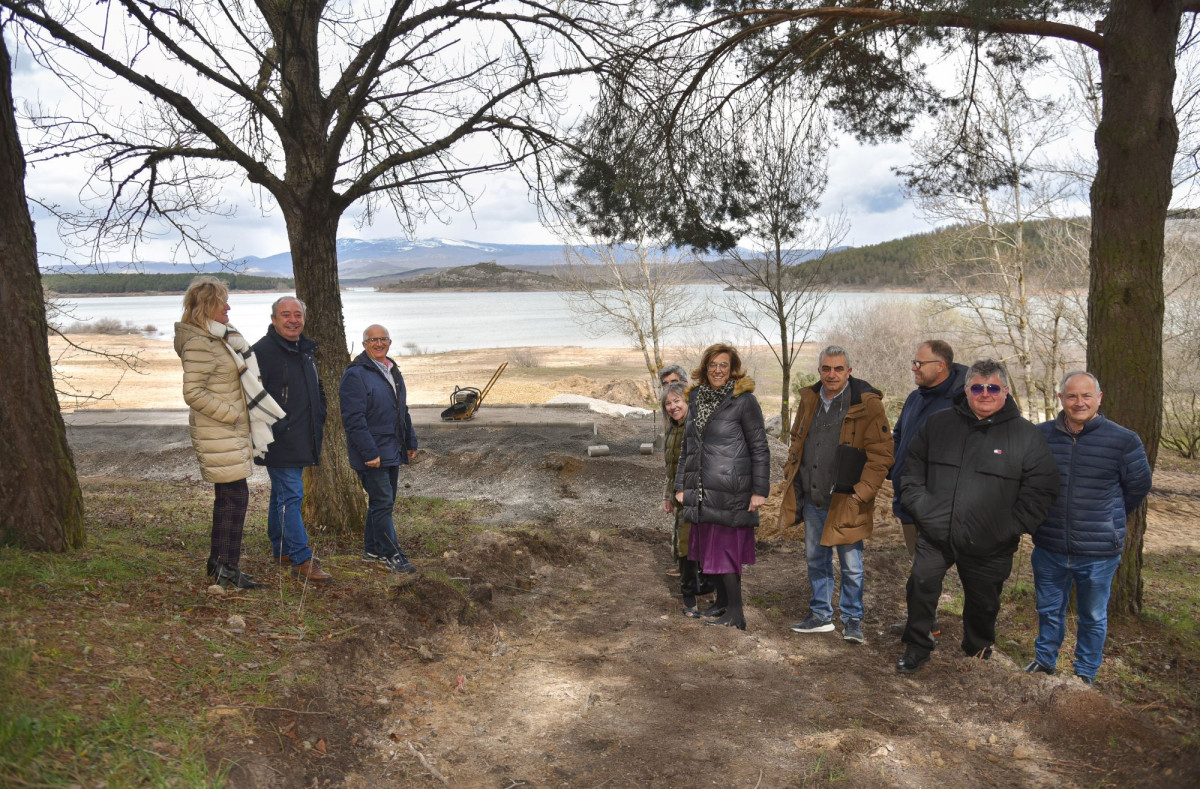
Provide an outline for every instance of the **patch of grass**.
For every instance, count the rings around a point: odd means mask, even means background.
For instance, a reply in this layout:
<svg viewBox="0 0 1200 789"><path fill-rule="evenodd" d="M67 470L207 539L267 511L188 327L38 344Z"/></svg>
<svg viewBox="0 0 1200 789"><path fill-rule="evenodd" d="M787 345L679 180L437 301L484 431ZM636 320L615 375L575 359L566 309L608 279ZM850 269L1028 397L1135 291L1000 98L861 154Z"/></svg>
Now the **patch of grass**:
<svg viewBox="0 0 1200 789"><path fill-rule="evenodd" d="M1200 586L1194 581L1200 573L1200 556L1194 552L1144 553L1143 580L1145 585L1141 617L1110 617L1104 660L1096 681L1103 692L1120 697L1125 703L1158 719L1159 724L1174 730L1196 749L1200 743L1200 646ZM1013 573L1021 582L1006 587L998 627L1002 647L1021 665L1032 659L1038 628L1035 593L1029 588L1032 579L1027 552L1021 570ZM1068 611L1065 637L1058 657L1059 672L1071 672L1078 621L1073 608Z"/></svg>
<svg viewBox="0 0 1200 789"><path fill-rule="evenodd" d="M394 515L397 525L397 531L402 533L402 541L407 545L419 544L423 552L439 557L445 551L459 549L472 535L484 529L474 521L488 513L488 507L480 502L468 500L452 500L415 496L411 497L400 497L397 501Z"/></svg>
<svg viewBox="0 0 1200 789"><path fill-rule="evenodd" d="M225 748L254 732L254 711L277 706L282 684L304 689L321 685L320 665L303 659L315 643L353 632L340 617L344 603L358 595L386 597L395 579L358 561L358 545L340 550L334 536L314 535L314 545L336 577L325 591L302 585L271 564L265 532L265 491L253 490L245 530L242 567L265 585L261 590L210 596L203 570L209 547L212 491L208 485L84 479L87 547L63 556L0 547L0 786L215 787L224 783ZM480 528L471 521L487 505L419 498L401 500L397 521L417 536L418 554L438 552L459 545ZM445 583L456 584L432 564L426 570Z"/></svg>

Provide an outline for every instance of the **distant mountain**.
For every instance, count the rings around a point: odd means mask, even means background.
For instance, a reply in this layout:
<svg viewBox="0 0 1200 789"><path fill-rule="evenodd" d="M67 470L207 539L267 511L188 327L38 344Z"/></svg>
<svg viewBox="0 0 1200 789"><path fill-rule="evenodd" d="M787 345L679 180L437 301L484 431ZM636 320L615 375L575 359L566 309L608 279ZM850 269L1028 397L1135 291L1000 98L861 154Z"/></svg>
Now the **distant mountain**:
<svg viewBox="0 0 1200 789"><path fill-rule="evenodd" d="M415 269L439 269L466 266L491 260L505 266L546 267L562 264L563 259L563 245L488 244L448 239L416 239L389 238L372 240L354 239L338 239L339 279L345 283L402 275ZM107 272L170 273L217 273L227 270L215 261L193 266L146 260L139 263L113 263L106 267ZM233 265L244 273L256 275L293 277L291 253L286 251L267 257L248 256L234 259ZM56 266L54 270L63 272L63 267Z"/></svg>

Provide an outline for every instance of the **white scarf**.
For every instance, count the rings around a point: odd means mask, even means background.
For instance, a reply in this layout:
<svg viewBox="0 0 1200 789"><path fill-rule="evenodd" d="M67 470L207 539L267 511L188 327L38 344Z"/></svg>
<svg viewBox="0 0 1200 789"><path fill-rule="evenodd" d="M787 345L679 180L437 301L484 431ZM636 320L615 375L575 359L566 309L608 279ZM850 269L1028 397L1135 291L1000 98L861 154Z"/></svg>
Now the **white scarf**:
<svg viewBox="0 0 1200 789"><path fill-rule="evenodd" d="M259 368L252 349L243 336L230 324L210 321L209 332L223 341L237 364L240 381L244 394L250 421L250 433L255 457L264 457L273 438L272 425L286 415L284 411L263 388Z"/></svg>

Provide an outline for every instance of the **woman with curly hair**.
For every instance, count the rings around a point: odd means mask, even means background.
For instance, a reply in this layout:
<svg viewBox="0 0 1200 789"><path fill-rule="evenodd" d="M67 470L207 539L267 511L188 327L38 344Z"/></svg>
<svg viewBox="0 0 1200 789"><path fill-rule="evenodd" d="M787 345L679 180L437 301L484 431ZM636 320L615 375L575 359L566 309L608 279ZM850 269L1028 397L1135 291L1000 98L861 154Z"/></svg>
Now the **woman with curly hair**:
<svg viewBox="0 0 1200 789"><path fill-rule="evenodd" d="M769 453L762 410L753 395L754 383L746 374L737 351L731 346L720 342L707 348L693 377L701 382L690 393L683 445L674 483L676 501L684 506L684 517L692 523L688 556L699 561L701 571L716 583L717 599L713 606L695 616L715 618L705 623L746 629L741 592L742 565L755 563L755 528L759 521L758 511L769 493Z"/></svg>

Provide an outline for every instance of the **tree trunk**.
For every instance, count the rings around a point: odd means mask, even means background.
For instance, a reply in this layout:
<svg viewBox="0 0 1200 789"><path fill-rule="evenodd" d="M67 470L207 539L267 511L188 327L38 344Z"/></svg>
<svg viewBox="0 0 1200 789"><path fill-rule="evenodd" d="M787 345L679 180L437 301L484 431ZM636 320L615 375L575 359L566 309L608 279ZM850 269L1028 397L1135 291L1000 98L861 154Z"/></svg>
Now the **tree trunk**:
<svg viewBox="0 0 1200 789"><path fill-rule="evenodd" d="M6 186L0 190L0 325L5 337L4 372L0 382L0 544L16 544L26 548L59 552L83 546L85 540L82 496L54 387L47 337L47 324L33 227L24 193L25 161L15 122L11 84L11 64L5 43L0 40L0 182Z"/></svg>
<svg viewBox="0 0 1200 789"><path fill-rule="evenodd" d="M317 365L327 398L328 414L324 431L324 441L320 464L306 472L303 513L306 525L328 527L340 535L348 536L361 531L365 517L365 497L355 472L349 467L346 438L340 415L339 385L342 374L349 362L337 265L336 241L338 216L319 215L316 211L296 212L285 210L297 295L307 305L305 334L318 343Z"/></svg>
<svg viewBox="0 0 1200 789"><path fill-rule="evenodd" d="M1091 192L1092 211L1087 366L1103 382L1105 415L1140 434L1153 466L1160 438L1163 385L1162 351L1164 226L1172 189L1171 171L1179 140L1172 101L1175 78L1175 54L1181 14L1179 2L1146 2L1142 0L1113 0L1103 27L1105 44L1100 54L1103 111L1096 135L1098 168ZM1142 549L1146 522L1144 506L1130 518L1124 556L1114 582L1110 612L1139 614L1142 606Z"/></svg>

